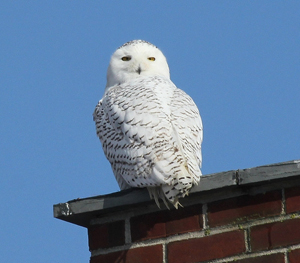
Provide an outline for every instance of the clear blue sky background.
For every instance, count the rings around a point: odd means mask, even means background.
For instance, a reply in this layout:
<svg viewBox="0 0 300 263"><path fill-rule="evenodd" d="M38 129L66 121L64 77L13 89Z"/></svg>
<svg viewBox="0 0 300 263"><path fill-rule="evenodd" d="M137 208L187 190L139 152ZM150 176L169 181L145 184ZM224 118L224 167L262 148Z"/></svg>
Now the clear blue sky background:
<svg viewBox="0 0 300 263"><path fill-rule="evenodd" d="M0 115L1 120L0 139L0 255L2 262L88 262L89 258L86 229L53 218L52 205L69 200L114 192L119 190L96 135L92 115L96 103L102 97L106 81L106 71L111 55L117 47L132 39L144 39L158 46L167 57L173 82L192 96L200 110L204 125L203 162L203 173L206 174L291 160L300 158L299 150L300 142L300 2L296 1L198 1L1 1L0 6Z"/></svg>

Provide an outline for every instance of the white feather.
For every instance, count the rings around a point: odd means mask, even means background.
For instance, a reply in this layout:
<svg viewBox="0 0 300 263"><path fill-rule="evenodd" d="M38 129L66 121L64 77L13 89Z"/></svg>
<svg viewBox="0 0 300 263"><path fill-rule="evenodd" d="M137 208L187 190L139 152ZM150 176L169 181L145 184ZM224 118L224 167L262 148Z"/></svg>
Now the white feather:
<svg viewBox="0 0 300 263"><path fill-rule="evenodd" d="M169 69L165 58L159 49L147 42L138 40L126 43L113 54L107 76L107 85L104 96L99 102L94 112L97 134L101 141L105 155L111 164L113 171L121 189L126 189L130 187L147 187L151 198L154 198L158 205L158 196L166 203L166 199L177 208L179 203L178 198L186 196L192 186L199 183L201 174L200 168L202 163L201 146L203 136L202 121L197 107L191 98L184 92L176 87L169 78ZM131 57L129 61L122 61L123 56ZM147 59L154 56L155 61Z"/></svg>

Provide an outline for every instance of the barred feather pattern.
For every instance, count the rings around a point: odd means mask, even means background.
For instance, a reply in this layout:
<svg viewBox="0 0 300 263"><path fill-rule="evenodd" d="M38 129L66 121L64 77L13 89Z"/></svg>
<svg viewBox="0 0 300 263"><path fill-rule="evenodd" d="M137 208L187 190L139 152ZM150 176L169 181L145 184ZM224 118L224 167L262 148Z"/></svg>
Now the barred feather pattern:
<svg viewBox="0 0 300 263"><path fill-rule="evenodd" d="M108 88L96 107L93 115L96 126L97 135L100 139L105 154L111 165L114 174L121 190L133 187L147 187L151 198L154 198L159 207L158 197L162 199L167 206L167 200L177 208L180 204L178 199L187 195L192 186L199 183L201 174L200 166L202 161L201 146L203 136L202 121L197 107L191 97L176 87L168 78L157 76L136 78L131 81Z"/></svg>

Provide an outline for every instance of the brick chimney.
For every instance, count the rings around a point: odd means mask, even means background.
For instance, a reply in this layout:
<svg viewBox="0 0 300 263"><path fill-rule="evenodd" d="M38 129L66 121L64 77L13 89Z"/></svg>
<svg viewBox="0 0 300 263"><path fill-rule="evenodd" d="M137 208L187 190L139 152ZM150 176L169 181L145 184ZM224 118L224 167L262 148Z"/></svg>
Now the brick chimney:
<svg viewBox="0 0 300 263"><path fill-rule="evenodd" d="M89 248L91 252L90 263L179 263L206 262L223 263L227 262L238 263L300 263L300 160L253 168L219 173L202 176L200 185L194 188L188 197L180 200L184 208L167 210L161 203L162 209L158 209L153 200L149 200L147 189L133 189L107 195L75 200L54 205L54 217L88 228Z"/></svg>

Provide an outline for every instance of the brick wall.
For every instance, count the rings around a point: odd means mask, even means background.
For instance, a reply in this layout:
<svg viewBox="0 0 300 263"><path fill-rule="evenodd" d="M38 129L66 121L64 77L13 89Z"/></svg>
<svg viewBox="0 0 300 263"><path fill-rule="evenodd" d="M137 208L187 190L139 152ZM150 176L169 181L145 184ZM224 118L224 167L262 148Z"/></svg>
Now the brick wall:
<svg viewBox="0 0 300 263"><path fill-rule="evenodd" d="M189 196L180 200L184 208L167 210L162 204L162 209L158 209L153 200L150 200L146 189L131 189L106 195L72 200L67 202L54 205L54 217L87 228L88 232L89 249L91 252L90 263L198 263L202 262L221 263L300 263L300 160L286 162L245 169L235 170L202 176L199 186L193 187Z"/></svg>
<svg viewBox="0 0 300 263"><path fill-rule="evenodd" d="M111 212L91 220L88 230L89 246L91 253L90 263L108 262L113 263L173 263L206 262L263 263L300 263L300 185L269 190L263 189L254 193L247 189L240 195L209 202L202 203L200 196L191 205L187 205L183 208L157 211L153 206L147 206L137 209L126 208L125 211Z"/></svg>

